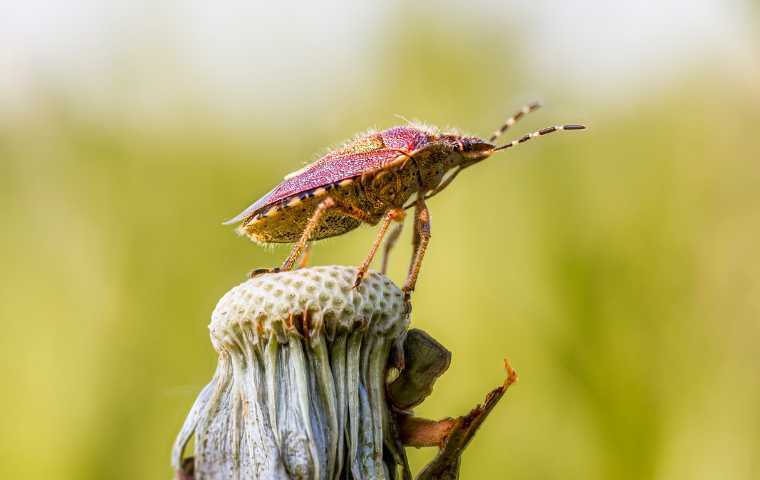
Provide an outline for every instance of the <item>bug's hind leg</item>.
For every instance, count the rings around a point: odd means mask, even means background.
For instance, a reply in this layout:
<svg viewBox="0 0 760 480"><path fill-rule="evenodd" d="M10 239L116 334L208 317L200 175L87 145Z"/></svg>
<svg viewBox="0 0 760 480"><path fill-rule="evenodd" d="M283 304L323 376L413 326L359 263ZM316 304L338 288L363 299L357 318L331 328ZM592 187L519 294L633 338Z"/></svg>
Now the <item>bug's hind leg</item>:
<svg viewBox="0 0 760 480"><path fill-rule="evenodd" d="M292 269L296 261L304 250L312 234L319 224L326 212L330 209L335 208L336 202L332 197L328 197L320 203L308 221L301 236L291 250L291 252L282 265L281 270L287 271Z"/></svg>
<svg viewBox="0 0 760 480"><path fill-rule="evenodd" d="M395 208L388 211L379 230L375 240L367 256L358 269L354 283L354 288L359 286L371 263L392 221L403 222L405 215L403 208Z"/></svg>
<svg viewBox="0 0 760 480"><path fill-rule="evenodd" d="M430 214L423 195L418 194L417 202L415 208L415 226L413 244L414 249L413 253L413 257L405 284L402 289L407 299L415 288L418 275L421 268L421 264L431 236L431 225Z"/></svg>

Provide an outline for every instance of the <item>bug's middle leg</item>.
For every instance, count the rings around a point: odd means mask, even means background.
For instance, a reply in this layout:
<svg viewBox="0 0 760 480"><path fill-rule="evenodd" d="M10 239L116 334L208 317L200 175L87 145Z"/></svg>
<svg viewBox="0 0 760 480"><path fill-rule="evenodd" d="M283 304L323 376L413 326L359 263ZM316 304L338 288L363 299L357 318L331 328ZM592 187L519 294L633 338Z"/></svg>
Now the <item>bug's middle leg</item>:
<svg viewBox="0 0 760 480"><path fill-rule="evenodd" d="M371 263L392 221L403 222L405 215L403 208L395 208L388 211L379 230L375 240L367 256L358 269L354 283L354 288L359 286Z"/></svg>

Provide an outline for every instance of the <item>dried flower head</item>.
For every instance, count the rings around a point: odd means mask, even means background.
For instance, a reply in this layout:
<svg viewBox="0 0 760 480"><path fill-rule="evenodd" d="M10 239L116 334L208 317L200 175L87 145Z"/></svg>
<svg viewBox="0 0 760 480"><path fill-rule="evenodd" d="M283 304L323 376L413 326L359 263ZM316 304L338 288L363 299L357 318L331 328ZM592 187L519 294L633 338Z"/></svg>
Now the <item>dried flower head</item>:
<svg viewBox="0 0 760 480"><path fill-rule="evenodd" d="M391 349L401 344L409 324L409 311L400 289L384 276L371 272L358 288L352 288L357 271L352 267L324 266L259 276L234 287L219 302L213 313L210 328L212 343L219 355L218 366L212 380L200 393L175 443L172 460L175 469L181 469L184 449L194 436L194 478L292 479L395 478L399 465L409 472L403 450L395 436L385 396L387 362Z"/></svg>

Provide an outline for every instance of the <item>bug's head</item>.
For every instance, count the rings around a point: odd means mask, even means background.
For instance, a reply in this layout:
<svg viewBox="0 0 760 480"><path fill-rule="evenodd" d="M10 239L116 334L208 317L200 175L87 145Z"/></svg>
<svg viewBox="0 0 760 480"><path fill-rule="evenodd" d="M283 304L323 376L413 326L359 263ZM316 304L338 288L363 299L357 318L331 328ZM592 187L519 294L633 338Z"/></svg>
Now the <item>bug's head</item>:
<svg viewBox="0 0 760 480"><path fill-rule="evenodd" d="M574 124L550 126L533 132L501 145L497 146L497 141L499 137L525 115L540 107L539 103L535 102L525 106L508 119L486 140L476 137L469 137L456 134L444 134L439 137L449 154L446 158L446 170L450 171L447 177L424 198L430 198L446 188L463 169L481 161L500 151L511 148L535 138L555 132L562 131L581 130L587 128L582 125Z"/></svg>
<svg viewBox="0 0 760 480"><path fill-rule="evenodd" d="M447 134L440 137L448 146L452 154L448 159L448 168L469 166L487 158L493 153L496 146L480 138L476 137L463 136L456 134Z"/></svg>
<svg viewBox="0 0 760 480"><path fill-rule="evenodd" d="M462 162L463 166L472 164L487 158L494 152L496 146L482 139L475 137L461 137L459 140L459 147L458 149L462 157Z"/></svg>

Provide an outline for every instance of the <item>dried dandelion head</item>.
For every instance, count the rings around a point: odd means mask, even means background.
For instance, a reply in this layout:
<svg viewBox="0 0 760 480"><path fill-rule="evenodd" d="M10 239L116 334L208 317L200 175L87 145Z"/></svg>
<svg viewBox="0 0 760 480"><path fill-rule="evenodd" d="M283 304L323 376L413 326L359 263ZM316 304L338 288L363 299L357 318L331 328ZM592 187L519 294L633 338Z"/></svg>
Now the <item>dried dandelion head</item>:
<svg viewBox="0 0 760 480"><path fill-rule="evenodd" d="M393 427L385 397L386 365L391 349L401 344L409 324L409 312L401 291L387 277L371 272L357 289L352 288L357 269L351 267L323 266L260 276L240 284L224 295L213 312L210 329L212 343L219 355L218 366L212 380L200 393L175 443L172 458L174 468L180 470L186 445L194 436L194 475L196 479L215 478L276 479L395 478L400 465L408 472L403 451L392 431Z"/></svg>

